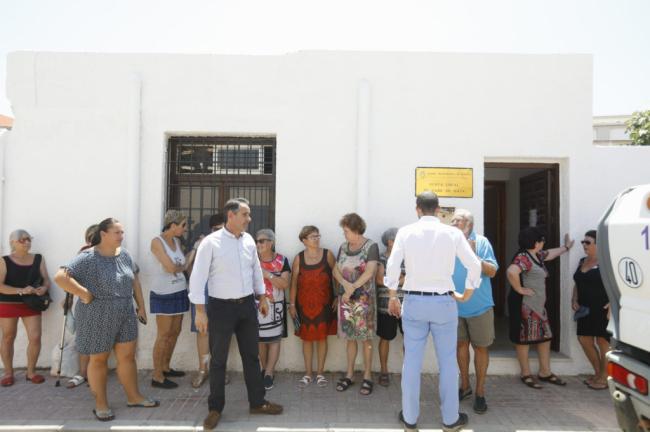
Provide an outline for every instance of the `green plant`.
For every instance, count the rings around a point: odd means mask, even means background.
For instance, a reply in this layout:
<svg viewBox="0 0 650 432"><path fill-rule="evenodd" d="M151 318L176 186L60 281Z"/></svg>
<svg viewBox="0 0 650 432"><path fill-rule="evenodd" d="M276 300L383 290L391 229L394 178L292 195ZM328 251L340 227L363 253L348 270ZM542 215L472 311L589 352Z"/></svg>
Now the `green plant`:
<svg viewBox="0 0 650 432"><path fill-rule="evenodd" d="M642 146L650 145L650 110L642 111L634 112L631 117L626 123L626 133L628 133L632 141L632 145L644 145Z"/></svg>

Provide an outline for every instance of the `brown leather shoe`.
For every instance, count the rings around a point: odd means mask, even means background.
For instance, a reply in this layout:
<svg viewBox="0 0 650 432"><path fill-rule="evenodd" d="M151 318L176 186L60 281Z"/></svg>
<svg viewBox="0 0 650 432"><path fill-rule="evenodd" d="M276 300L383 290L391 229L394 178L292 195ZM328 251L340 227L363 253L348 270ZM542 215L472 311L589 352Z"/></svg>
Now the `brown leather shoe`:
<svg viewBox="0 0 650 432"><path fill-rule="evenodd" d="M212 409L204 420L203 425L203 429L206 431L215 429L219 422L221 415L218 411Z"/></svg>
<svg viewBox="0 0 650 432"><path fill-rule="evenodd" d="M283 413L283 407L284 406L267 401L262 405L254 408L250 408L250 414L260 414L277 415Z"/></svg>

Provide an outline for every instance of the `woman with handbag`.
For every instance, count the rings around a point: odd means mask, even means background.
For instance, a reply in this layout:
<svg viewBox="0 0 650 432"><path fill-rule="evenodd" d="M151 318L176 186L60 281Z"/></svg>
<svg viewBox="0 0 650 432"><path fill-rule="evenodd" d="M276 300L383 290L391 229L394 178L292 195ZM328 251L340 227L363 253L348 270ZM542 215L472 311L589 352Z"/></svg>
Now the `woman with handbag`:
<svg viewBox="0 0 650 432"><path fill-rule="evenodd" d="M109 421L115 418L108 404L106 387L108 368L108 360L111 350L115 351L118 378L125 391L128 407L140 407L149 408L159 406L159 402L143 396L139 391L135 357L138 332L137 321L146 324L147 317L141 288L138 277L138 268L129 253L121 246L124 236L123 226L116 220L109 218L101 221L92 243L96 246L80 253L66 266L62 267L55 275L57 286L80 298L75 307L76 331L76 342L79 353L89 355L88 380L95 399L95 408L93 412L97 420ZM137 310L133 306L134 299L137 304Z"/></svg>
<svg viewBox="0 0 650 432"><path fill-rule="evenodd" d="M13 231L10 235L10 241L11 253L0 260L0 327L2 331L2 341L0 347L0 352L4 368L4 375L0 381L0 385L6 387L14 384L13 356L18 320L22 319L28 338L26 380L36 384L44 383L45 378L35 372L36 365L41 347L41 312L50 303L47 294L50 284L47 274L45 263L40 254L29 254L32 238L27 231L21 229Z"/></svg>

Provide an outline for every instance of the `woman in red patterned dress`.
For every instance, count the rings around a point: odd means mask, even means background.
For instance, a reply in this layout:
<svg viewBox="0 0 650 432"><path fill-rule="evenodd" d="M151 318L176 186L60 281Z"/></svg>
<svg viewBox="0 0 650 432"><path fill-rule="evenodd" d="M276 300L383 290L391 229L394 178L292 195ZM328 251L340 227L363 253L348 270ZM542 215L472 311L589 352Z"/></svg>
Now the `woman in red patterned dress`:
<svg viewBox="0 0 650 432"><path fill-rule="evenodd" d="M329 383L324 375L324 368L327 351L327 336L336 334L337 330L335 309L336 301L333 294L332 281L332 269L335 264L335 258L329 250L320 247L320 236L318 228L314 226L304 226L299 234L299 238L306 248L296 256L293 262L293 272L291 281L289 313L294 321L301 323L295 333L303 340L303 353L305 364L305 375L299 380L299 386L306 387L312 382L312 372L313 346L316 342L318 355L316 381L318 386L325 387Z"/></svg>

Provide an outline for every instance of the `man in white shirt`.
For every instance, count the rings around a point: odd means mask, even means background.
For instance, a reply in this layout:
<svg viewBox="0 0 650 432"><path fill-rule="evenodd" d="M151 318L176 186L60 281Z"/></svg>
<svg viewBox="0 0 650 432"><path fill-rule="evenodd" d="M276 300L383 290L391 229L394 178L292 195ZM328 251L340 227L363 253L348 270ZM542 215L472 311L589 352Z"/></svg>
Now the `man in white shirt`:
<svg viewBox="0 0 650 432"><path fill-rule="evenodd" d="M407 432L417 431L417 421L419 414L420 376L426 343L430 332L433 338L440 377L439 388L443 428L445 432L460 430L468 421L467 415L459 412L458 387L458 368L456 360L457 329L458 315L456 301L466 302L480 284L481 265L462 232L456 228L442 224L435 215L439 206L437 194L431 192L424 192L417 196L416 209L419 221L401 228L398 232L387 266L385 284L390 289L389 314L402 318L405 351L402 375L402 410L399 416ZM456 293L452 279L456 256L468 270L464 294ZM402 259L405 263L406 275L403 287L404 303L402 307L397 295Z"/></svg>
<svg viewBox="0 0 650 432"><path fill-rule="evenodd" d="M236 335L243 367L251 414L281 414L282 406L266 401L258 355L258 325L255 298L259 299L259 310L264 315L268 314L269 305L266 297L262 273L254 239L245 232L251 220L249 203L244 197L228 200L224 208L227 219L225 227L207 236L199 246L190 280L189 300L196 305L195 325L199 332L204 333L209 329L209 337L211 357L210 368L210 395L208 400L209 412L203 423L204 430L212 430L217 426L225 403L225 375L228 352L232 335ZM206 315L205 295L204 290L207 282L209 296Z"/></svg>

